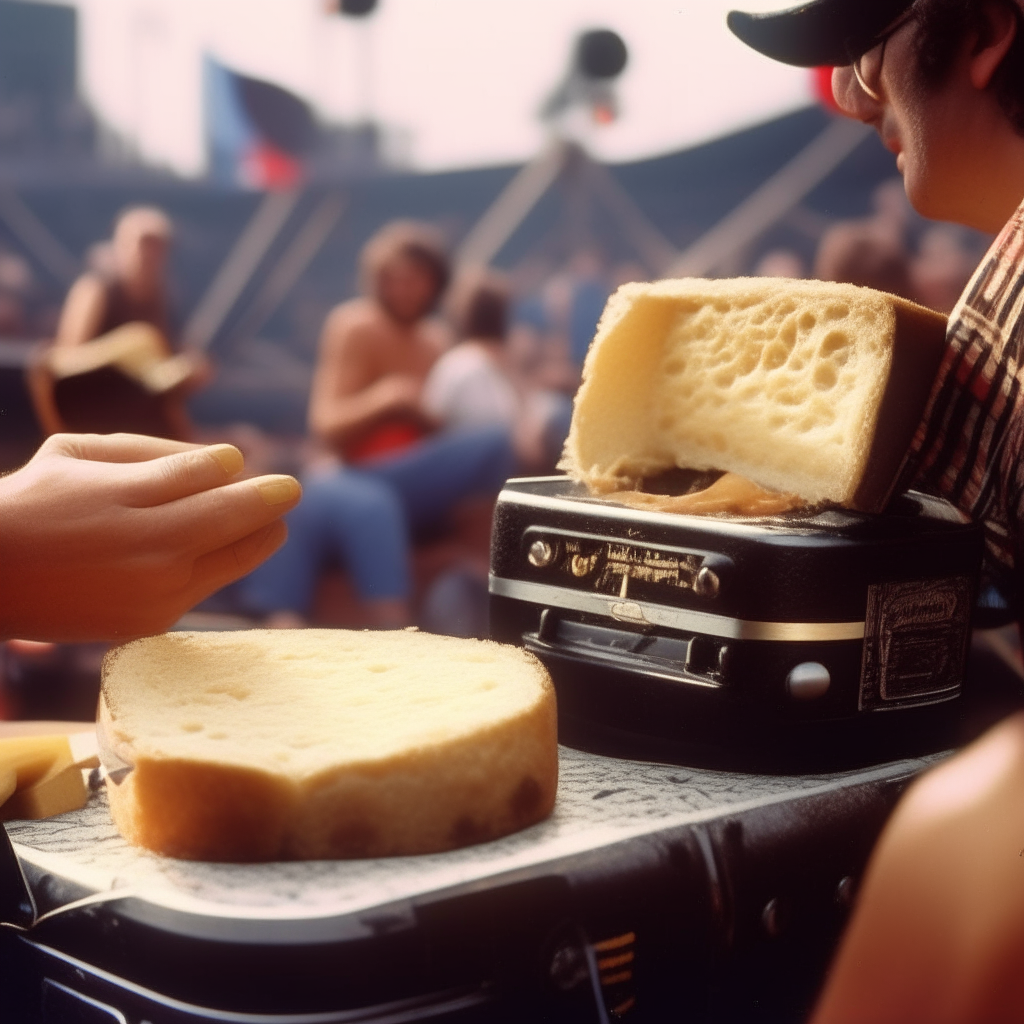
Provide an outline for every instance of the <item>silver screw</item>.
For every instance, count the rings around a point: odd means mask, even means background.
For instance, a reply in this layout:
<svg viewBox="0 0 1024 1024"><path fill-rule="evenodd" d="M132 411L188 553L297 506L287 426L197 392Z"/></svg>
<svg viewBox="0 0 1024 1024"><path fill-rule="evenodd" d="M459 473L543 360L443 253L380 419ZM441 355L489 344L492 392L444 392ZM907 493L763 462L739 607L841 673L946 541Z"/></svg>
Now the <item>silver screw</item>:
<svg viewBox="0 0 1024 1024"><path fill-rule="evenodd" d="M554 557L554 550L551 544L544 540L538 539L531 544L528 553L528 560L530 564L538 568L547 566L551 563Z"/></svg>
<svg viewBox="0 0 1024 1024"><path fill-rule="evenodd" d="M704 597L713 598L717 596L720 586L720 580L716 573L708 567L704 565L697 573L694 585L694 590L697 595Z"/></svg>

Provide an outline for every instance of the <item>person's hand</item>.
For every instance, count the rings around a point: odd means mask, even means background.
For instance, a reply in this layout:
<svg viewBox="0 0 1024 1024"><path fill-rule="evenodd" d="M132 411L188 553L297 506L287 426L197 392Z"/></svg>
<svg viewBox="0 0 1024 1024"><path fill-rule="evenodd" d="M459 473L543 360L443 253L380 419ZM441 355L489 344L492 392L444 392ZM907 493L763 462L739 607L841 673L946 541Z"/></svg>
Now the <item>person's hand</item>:
<svg viewBox="0 0 1024 1024"><path fill-rule="evenodd" d="M1019 1020L1024 1012L1024 799L1024 715L1018 714L998 725L956 757L926 775L908 791L891 818L875 850L851 921L812 1023L831 1024L1004 1021Z"/></svg>
<svg viewBox="0 0 1024 1024"><path fill-rule="evenodd" d="M405 413L419 416L423 415L421 402L422 396L422 381L413 376L395 373L383 377L372 386L381 410L393 413Z"/></svg>
<svg viewBox="0 0 1024 1024"><path fill-rule="evenodd" d="M0 638L64 641L123 640L164 630L199 600L256 567L285 541L286 528L280 517L296 505L302 492L298 482L289 476L267 476L232 482L244 466L241 453L231 445L201 446L128 434L104 435L57 434L49 438L25 467L0 479Z"/></svg>

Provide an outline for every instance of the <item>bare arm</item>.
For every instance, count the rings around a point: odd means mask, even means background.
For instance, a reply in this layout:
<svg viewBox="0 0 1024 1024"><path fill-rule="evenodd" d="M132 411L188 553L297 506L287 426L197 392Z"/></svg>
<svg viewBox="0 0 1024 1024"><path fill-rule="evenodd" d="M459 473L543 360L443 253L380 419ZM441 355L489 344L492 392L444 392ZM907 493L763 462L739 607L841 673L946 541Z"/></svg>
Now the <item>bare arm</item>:
<svg viewBox="0 0 1024 1024"><path fill-rule="evenodd" d="M76 280L69 291L63 306L54 343L61 346L82 344L96 337L106 311L106 293L101 281L95 275L86 274Z"/></svg>
<svg viewBox="0 0 1024 1024"><path fill-rule="evenodd" d="M302 490L289 475L236 480L243 465L242 454L231 445L200 446L135 435L51 435L25 467L0 479L0 637L58 641L121 640L165 630L185 611L217 589L252 570L283 543L287 531L280 518L298 502Z"/></svg>
<svg viewBox="0 0 1024 1024"><path fill-rule="evenodd" d="M1024 1002L1024 787L1024 715L1018 714L998 725L956 757L924 776L901 800L876 847L853 915L812 1024L1002 1021L1019 1020Z"/></svg>
<svg viewBox="0 0 1024 1024"><path fill-rule="evenodd" d="M381 420L398 416L421 421L420 401L421 383L416 377L398 374L376 375L372 348L373 339L364 327L347 321L344 311L337 311L328 318L322 335L319 361L314 375L309 406L309 425L311 432L333 446L340 446L363 433Z"/></svg>

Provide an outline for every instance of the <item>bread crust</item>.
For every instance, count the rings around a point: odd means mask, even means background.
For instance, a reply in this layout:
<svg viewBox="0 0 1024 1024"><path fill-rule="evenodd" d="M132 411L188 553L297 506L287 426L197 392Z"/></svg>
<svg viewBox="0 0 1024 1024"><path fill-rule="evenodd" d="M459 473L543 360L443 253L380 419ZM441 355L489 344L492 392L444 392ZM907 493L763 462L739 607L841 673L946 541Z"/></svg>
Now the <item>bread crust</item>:
<svg viewBox="0 0 1024 1024"><path fill-rule="evenodd" d="M906 457L926 410L928 400L946 349L945 338L947 318L936 312L893 296L896 322L892 359L884 393L878 407L871 446L863 475L850 505L860 511L877 512L884 508L896 489Z"/></svg>
<svg viewBox="0 0 1024 1024"><path fill-rule="evenodd" d="M537 699L517 714L502 716L476 730L436 743L423 743L379 759L348 760L301 778L265 768L210 759L154 756L132 741L118 743L118 754L135 765L119 785L108 778L107 787L114 823L130 842L158 853L183 859L233 862L370 857L434 853L496 838L543 820L554 808L557 785L557 715L553 688L544 667L526 652L514 651L539 681ZM439 638L439 656L444 657L444 641Z"/></svg>
<svg viewBox="0 0 1024 1024"><path fill-rule="evenodd" d="M557 731L554 699L542 701L527 715L441 749L419 749L387 762L348 766L343 773L325 774L300 786L263 772L210 762L141 758L120 785L107 779L109 802L116 827L133 844L179 859L231 862L355 858L435 853L497 838L539 822L553 811L557 786Z"/></svg>

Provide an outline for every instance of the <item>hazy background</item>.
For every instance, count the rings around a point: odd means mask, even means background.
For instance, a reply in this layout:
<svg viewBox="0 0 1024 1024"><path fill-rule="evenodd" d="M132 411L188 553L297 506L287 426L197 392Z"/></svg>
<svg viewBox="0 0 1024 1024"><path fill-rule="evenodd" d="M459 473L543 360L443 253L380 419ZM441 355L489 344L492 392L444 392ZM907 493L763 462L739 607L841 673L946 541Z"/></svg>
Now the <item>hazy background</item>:
<svg viewBox="0 0 1024 1024"><path fill-rule="evenodd" d="M726 29L725 14L736 3L717 0L385 0L368 19L354 19L325 14L323 0L73 0L80 15L80 79L83 93L99 117L148 159L183 174L198 174L206 162L203 146L202 59L204 52L244 73L272 80L308 100L325 121L377 120L383 126L393 160L420 171L523 161L539 147L544 133L536 112L565 69L577 33L592 27L610 27L625 39L631 57L618 85L622 113L617 123L586 133L594 153L605 160L631 160L693 144L809 103L808 73L766 60L739 43ZM778 0L753 0L742 5L751 11L779 7Z"/></svg>

